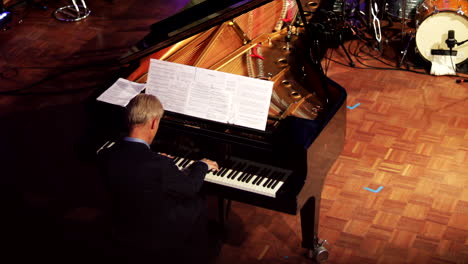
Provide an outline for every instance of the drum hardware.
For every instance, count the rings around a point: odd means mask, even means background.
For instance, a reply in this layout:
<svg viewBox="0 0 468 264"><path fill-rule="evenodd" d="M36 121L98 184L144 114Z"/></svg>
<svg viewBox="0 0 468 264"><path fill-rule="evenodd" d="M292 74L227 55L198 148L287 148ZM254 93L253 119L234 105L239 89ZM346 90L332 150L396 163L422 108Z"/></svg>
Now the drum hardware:
<svg viewBox="0 0 468 264"><path fill-rule="evenodd" d="M81 0L81 5L76 4L76 0L72 0L72 5L68 5L63 7L58 8L54 13L54 16L57 20L67 22L76 22L82 20L86 18L90 15L91 11L90 10L87 6L84 0Z"/></svg>
<svg viewBox="0 0 468 264"><path fill-rule="evenodd" d="M405 36L405 28L407 24L407 16L406 12L407 6L407 0L402 0L402 10L401 14L402 18L401 26L402 26L401 30L402 36Z"/></svg>
<svg viewBox="0 0 468 264"><path fill-rule="evenodd" d="M322 23L318 23L314 25L313 29L317 32L314 33L322 36L327 45L333 48L341 47L344 53L348 60L348 65L354 68L355 64L348 51L344 45L344 34L347 30L352 31L351 27L345 18L346 8L344 7L345 3L343 1L341 11L330 11L322 12L324 16L322 19Z"/></svg>
<svg viewBox="0 0 468 264"><path fill-rule="evenodd" d="M426 4L427 3L422 3L421 5L422 9L423 7L426 11L430 9L429 8Z"/></svg>
<svg viewBox="0 0 468 264"><path fill-rule="evenodd" d="M377 16L378 10L379 12L378 7L376 2L375 1L373 7L371 3L371 8L372 22L372 26L373 24L375 38L379 44L379 51L380 49L380 44L382 37L381 30L380 21Z"/></svg>
<svg viewBox="0 0 468 264"><path fill-rule="evenodd" d="M405 47L401 52L402 56L399 62L398 67L404 66L403 65L404 61L405 62L408 50L409 50L410 44L413 40L415 36L415 34L411 32L405 37L407 38L406 42Z"/></svg>
<svg viewBox="0 0 468 264"><path fill-rule="evenodd" d="M453 49L451 47L450 50L436 49L432 49L431 51L431 55L438 55L451 56L455 56L459 53L455 50L451 50Z"/></svg>

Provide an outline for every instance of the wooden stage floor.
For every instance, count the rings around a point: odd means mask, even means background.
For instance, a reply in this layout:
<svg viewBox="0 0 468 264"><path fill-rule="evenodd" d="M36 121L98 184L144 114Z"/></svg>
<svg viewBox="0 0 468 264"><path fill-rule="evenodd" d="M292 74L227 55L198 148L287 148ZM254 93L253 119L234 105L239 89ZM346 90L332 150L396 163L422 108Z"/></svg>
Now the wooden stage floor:
<svg viewBox="0 0 468 264"><path fill-rule="evenodd" d="M89 124L82 106L92 101L118 77L119 73L113 62L148 31L148 25L175 12L178 7L163 1L115 1L89 1L92 14L88 19L75 24L60 23L51 17L54 9L69 3L65 1L48 1L49 10L44 11L19 5L13 9L14 20L9 31L0 32L0 114L1 118L0 155L4 164L0 181L2 200L7 202L2 208L2 222L12 249L19 249L23 256L30 254L46 260L65 252L68 258L88 252L98 252L104 247L98 219L103 200L96 174L92 170L92 162L80 152ZM322 196L319 236L328 241L329 263L445 263L468 264L468 83L455 83L456 77L439 77L399 70L368 69L352 68L331 61L327 68L327 75L348 91L348 108L346 142L343 152L328 174ZM303 257L299 217L288 215L234 202L228 224L232 232L223 247L217 264L257 263L312 263ZM332 56L337 62L347 63L342 51L336 50ZM381 67L390 67L370 59L366 63Z"/></svg>

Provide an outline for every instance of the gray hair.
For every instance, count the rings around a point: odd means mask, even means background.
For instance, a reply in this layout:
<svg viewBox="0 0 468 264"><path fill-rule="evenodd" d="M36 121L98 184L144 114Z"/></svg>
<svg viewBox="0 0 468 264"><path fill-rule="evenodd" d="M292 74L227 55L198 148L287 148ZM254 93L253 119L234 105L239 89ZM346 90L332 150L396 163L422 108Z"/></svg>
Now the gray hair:
<svg viewBox="0 0 468 264"><path fill-rule="evenodd" d="M140 124L143 124L154 118L159 119L163 116L164 110L162 104L156 96L148 94L139 94L132 99L126 107L127 111L127 122L129 127Z"/></svg>

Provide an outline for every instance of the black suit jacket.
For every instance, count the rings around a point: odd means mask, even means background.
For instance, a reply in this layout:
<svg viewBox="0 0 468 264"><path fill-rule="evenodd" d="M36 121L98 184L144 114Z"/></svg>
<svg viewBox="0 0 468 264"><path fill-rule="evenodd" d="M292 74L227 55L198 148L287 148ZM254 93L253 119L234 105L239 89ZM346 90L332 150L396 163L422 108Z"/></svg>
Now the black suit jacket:
<svg viewBox="0 0 468 264"><path fill-rule="evenodd" d="M203 234L206 225L203 220L206 208L204 200L198 195L208 169L207 163L197 162L182 172L177 168L172 159L154 152L144 144L136 142L129 142L121 140L110 148L102 150L99 154L105 181L110 191L112 204L112 215L114 232L117 237L137 247L149 249L161 250L182 248L189 241L193 241L193 236Z"/></svg>

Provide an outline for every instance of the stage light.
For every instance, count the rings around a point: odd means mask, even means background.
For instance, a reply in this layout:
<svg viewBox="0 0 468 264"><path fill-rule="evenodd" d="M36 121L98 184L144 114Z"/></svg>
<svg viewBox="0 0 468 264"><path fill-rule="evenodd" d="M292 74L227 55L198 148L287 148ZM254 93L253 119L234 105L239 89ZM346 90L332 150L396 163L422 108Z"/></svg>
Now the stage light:
<svg viewBox="0 0 468 264"><path fill-rule="evenodd" d="M11 20L11 13L7 11L5 11L0 13L0 28L2 28L6 26Z"/></svg>

